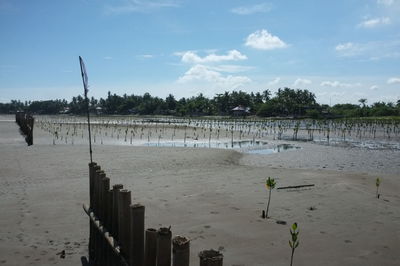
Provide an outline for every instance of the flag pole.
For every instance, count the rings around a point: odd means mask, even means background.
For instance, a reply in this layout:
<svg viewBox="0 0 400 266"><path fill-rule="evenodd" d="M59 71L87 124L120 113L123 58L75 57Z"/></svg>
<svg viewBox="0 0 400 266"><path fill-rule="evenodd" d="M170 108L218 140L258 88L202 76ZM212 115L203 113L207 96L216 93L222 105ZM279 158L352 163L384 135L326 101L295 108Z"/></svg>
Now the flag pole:
<svg viewBox="0 0 400 266"><path fill-rule="evenodd" d="M86 103L87 115L88 127L89 143L90 161L92 164L92 153L91 136L90 119L89 104L89 100L87 96L88 90L88 80L86 71L83 60L80 55L79 58L81 71L82 79L84 90L84 94Z"/></svg>

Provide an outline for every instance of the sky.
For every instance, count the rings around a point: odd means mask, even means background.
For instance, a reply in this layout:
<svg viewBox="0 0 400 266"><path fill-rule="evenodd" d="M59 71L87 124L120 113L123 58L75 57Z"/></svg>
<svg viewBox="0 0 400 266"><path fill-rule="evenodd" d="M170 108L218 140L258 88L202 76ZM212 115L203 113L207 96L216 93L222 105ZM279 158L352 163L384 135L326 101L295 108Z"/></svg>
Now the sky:
<svg viewBox="0 0 400 266"><path fill-rule="evenodd" d="M394 102L400 99L400 0L311 0L293 1L177 0L0 0L0 102L8 102L12 99L26 100L69 99L83 93L82 81L78 57L83 56L89 81L89 96L106 98L108 93L141 95L147 92L154 96L165 97L172 93L176 98L196 96L201 92L209 98L225 91L240 90L248 92L261 92L267 89L274 93L278 88L307 89L315 93L318 102L326 104L357 103L359 99L366 98L369 104L379 101Z"/></svg>

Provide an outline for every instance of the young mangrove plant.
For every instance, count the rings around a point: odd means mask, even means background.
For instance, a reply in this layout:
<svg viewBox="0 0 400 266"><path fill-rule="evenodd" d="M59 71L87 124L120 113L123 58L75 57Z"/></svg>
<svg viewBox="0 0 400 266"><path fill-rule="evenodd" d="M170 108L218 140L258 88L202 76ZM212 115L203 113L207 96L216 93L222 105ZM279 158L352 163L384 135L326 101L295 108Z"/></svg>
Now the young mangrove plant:
<svg viewBox="0 0 400 266"><path fill-rule="evenodd" d="M295 249L299 246L299 242L298 237L299 231L297 225L297 223L294 223L291 228L290 231L291 236L291 240L289 240L289 245L291 248L291 259L290 266L294 265L293 264L293 258Z"/></svg>
<svg viewBox="0 0 400 266"><path fill-rule="evenodd" d="M265 184L267 189L269 193L267 206L266 211L265 218L268 218L269 207L270 205L271 193L272 189L274 189L276 184L275 180L273 178L269 177L268 177Z"/></svg>
<svg viewBox="0 0 400 266"><path fill-rule="evenodd" d="M380 195L379 192L379 187L381 182L379 177L378 179L377 177L376 182L376 196L378 199Z"/></svg>

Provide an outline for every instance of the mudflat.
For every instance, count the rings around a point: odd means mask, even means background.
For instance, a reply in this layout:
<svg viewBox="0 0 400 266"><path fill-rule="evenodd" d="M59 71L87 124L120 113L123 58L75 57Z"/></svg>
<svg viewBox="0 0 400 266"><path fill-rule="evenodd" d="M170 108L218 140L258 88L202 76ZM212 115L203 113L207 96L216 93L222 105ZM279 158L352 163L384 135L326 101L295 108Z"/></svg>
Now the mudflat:
<svg viewBox="0 0 400 266"><path fill-rule="evenodd" d="M146 208L146 227L170 226L174 235L182 235L191 239L191 265L198 265L198 253L205 249L218 249L224 254L224 265L290 265L289 228L292 223L297 222L300 230L300 245L294 255L294 265L399 265L398 246L400 239L400 152L396 150L369 150L358 148L332 147L309 143L294 143L302 148L277 154L249 154L235 150L206 148L147 147L136 146L103 145L96 143L93 157L111 179L111 184L120 183L132 191L132 203L141 202ZM89 221L82 208L82 203L89 203L88 164L89 160L88 147L83 143L54 145L47 133L37 128L33 134L39 141L30 147L26 145L12 116L1 116L0 124L0 265L80 265L82 256L87 256ZM267 176L275 178L278 187L308 184L316 185L310 188L273 190L270 208L270 220L259 217L267 202L267 192L264 185ZM375 195L375 180L378 176L382 180L379 200ZM57 254L64 250L66 254L64 259ZM287 225L277 224L276 220L285 221Z"/></svg>

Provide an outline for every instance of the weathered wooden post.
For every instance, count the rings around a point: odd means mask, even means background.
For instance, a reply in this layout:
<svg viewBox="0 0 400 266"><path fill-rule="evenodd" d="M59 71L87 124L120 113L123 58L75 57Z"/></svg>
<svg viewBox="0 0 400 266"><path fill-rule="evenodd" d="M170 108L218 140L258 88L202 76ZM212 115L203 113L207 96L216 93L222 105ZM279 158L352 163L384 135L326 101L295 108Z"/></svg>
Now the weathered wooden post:
<svg viewBox="0 0 400 266"><path fill-rule="evenodd" d="M112 226L113 208L113 190L109 190L106 192L107 196L107 213L106 222L106 226L109 232L113 235L112 232Z"/></svg>
<svg viewBox="0 0 400 266"><path fill-rule="evenodd" d="M94 181L94 185L93 190L94 188L93 194L94 198L93 199L93 210L96 216L97 217L98 217L99 193L99 176L102 171L99 165L98 165L96 166L95 167Z"/></svg>
<svg viewBox="0 0 400 266"><path fill-rule="evenodd" d="M131 257L130 264L136 266L143 266L144 262L144 243L145 221L145 207L140 204L135 204L130 206L130 217L131 215L130 223L130 236L131 248L130 255Z"/></svg>
<svg viewBox="0 0 400 266"><path fill-rule="evenodd" d="M94 168L97 164L94 162L90 163L89 164L89 196L90 208L93 208L93 184L94 180L95 168ZM89 255L89 261L93 261L94 259L94 237L95 231L93 230L96 230L90 219L89 220L89 229L90 227L89 236L89 251L88 249Z"/></svg>
<svg viewBox="0 0 400 266"><path fill-rule="evenodd" d="M171 240L172 234L170 228L163 227L158 230L157 249L157 266L170 266L171 264Z"/></svg>
<svg viewBox="0 0 400 266"><path fill-rule="evenodd" d="M118 211L118 195L120 190L123 189L123 185L121 184L117 184L113 185L113 196L112 219L111 232L115 240L119 241L118 228L118 218L119 220Z"/></svg>
<svg viewBox="0 0 400 266"><path fill-rule="evenodd" d="M104 191L103 184L104 186L103 179L106 178L106 175L104 171L100 171L98 179L99 178L98 182L99 182L98 186L98 190L99 194L98 199L99 204L98 205L98 213L96 214L99 218L99 219L103 224L104 220Z"/></svg>
<svg viewBox="0 0 400 266"><path fill-rule="evenodd" d="M92 209L94 213L94 216L98 218L99 192L99 176L101 172L101 169L99 165L95 165L97 166L94 166L93 185L93 207ZM95 230L94 240L94 263L96 266L99 262L100 258L99 259L100 249L101 237L102 237L98 230Z"/></svg>
<svg viewBox="0 0 400 266"><path fill-rule="evenodd" d="M200 262L200 266L222 266L223 264L223 256L219 251L211 250L205 250L199 253Z"/></svg>
<svg viewBox="0 0 400 266"><path fill-rule="evenodd" d="M105 184L103 180L106 179L106 174L102 170L98 175L98 211L96 214L98 217L101 225L104 225L104 190L105 190L104 186ZM101 265L104 265L106 260L106 256L107 248L106 244L107 244L103 236L104 235L100 235L100 239L99 240L100 244L99 249L99 261Z"/></svg>
<svg viewBox="0 0 400 266"><path fill-rule="evenodd" d="M144 265L147 266L156 266L157 250L157 230L153 228L147 228L145 234L145 250Z"/></svg>
<svg viewBox="0 0 400 266"><path fill-rule="evenodd" d="M181 236L175 236L172 241L173 249L173 266L189 266L190 256L190 241L188 238Z"/></svg>
<svg viewBox="0 0 400 266"><path fill-rule="evenodd" d="M109 204L108 197L108 193L110 186L110 179L104 175L105 176L101 179L102 185L102 194L101 199L102 197L102 210L101 208L102 215L102 219L101 221L103 226L107 231L108 229L107 223L108 215L108 202ZM104 256L103 256L105 264L105 265L109 265L110 263L110 259L111 251L105 238L103 238L103 252Z"/></svg>
<svg viewBox="0 0 400 266"><path fill-rule="evenodd" d="M106 225L108 213L108 193L110 186L110 179L104 175L101 180L102 184L102 192L101 190L102 196L101 194L102 202L101 210L102 220L101 218L102 224Z"/></svg>
<svg viewBox="0 0 400 266"><path fill-rule="evenodd" d="M121 249L121 253L128 262L130 261L130 253L129 255L130 249L130 222L129 207L131 204L131 191L124 189L119 191L118 196L118 228L119 242Z"/></svg>

